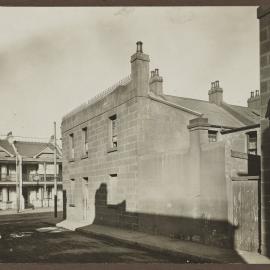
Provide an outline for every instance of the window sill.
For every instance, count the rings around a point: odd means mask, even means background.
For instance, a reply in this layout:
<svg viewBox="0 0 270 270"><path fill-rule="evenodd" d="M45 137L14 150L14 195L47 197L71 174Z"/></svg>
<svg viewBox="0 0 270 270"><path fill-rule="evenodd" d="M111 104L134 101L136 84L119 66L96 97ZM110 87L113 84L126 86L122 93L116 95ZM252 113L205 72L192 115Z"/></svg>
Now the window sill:
<svg viewBox="0 0 270 270"><path fill-rule="evenodd" d="M75 207L75 204L69 204L69 207Z"/></svg>
<svg viewBox="0 0 270 270"><path fill-rule="evenodd" d="M88 154L85 154L81 156L82 161L83 159L87 159L88 158Z"/></svg>
<svg viewBox="0 0 270 270"><path fill-rule="evenodd" d="M74 158L70 158L69 161L70 162L74 162L76 160Z"/></svg>
<svg viewBox="0 0 270 270"><path fill-rule="evenodd" d="M113 147L115 148L109 148L107 151L107 153L113 152L117 151L117 147Z"/></svg>

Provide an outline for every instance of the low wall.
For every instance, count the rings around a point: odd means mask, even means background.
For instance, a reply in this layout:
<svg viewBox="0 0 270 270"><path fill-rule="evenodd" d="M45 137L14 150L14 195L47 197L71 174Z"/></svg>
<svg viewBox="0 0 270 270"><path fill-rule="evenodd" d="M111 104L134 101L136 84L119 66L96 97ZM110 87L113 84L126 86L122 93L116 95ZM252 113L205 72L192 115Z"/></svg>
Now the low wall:
<svg viewBox="0 0 270 270"><path fill-rule="evenodd" d="M220 221L210 220L206 218L201 218L195 219L188 217L183 217L163 215L143 213L131 212L126 211L126 205L125 201L117 205L111 205L107 204L107 186L104 182L97 191L95 198L95 212L96 212L94 224L97 224L117 227L144 232L151 234L168 236L172 238L203 243L232 249L234 241L234 228L226 221Z"/></svg>

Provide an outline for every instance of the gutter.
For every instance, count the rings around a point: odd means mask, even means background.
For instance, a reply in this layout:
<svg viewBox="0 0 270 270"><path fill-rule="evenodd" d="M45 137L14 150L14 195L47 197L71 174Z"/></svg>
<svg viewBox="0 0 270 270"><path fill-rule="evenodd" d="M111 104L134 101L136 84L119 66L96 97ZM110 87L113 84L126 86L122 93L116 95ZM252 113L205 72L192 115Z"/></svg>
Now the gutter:
<svg viewBox="0 0 270 270"><path fill-rule="evenodd" d="M246 126L238 128L237 128L230 130L223 131L219 132L223 135L224 134L232 133L234 132L246 130L255 128L259 128L260 126L260 124L256 124L252 125Z"/></svg>
<svg viewBox="0 0 270 270"><path fill-rule="evenodd" d="M153 100L164 104L181 110L192 114L198 116L198 117L202 117L203 115L202 113L195 111L179 105L162 99L159 97L152 95L151 92L148 94L149 98Z"/></svg>

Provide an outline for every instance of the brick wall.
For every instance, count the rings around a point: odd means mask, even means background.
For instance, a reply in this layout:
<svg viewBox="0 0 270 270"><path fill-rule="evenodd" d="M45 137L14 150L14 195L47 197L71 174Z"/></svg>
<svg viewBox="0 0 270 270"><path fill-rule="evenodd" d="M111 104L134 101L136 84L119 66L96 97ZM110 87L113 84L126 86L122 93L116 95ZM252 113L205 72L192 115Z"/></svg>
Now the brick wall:
<svg viewBox="0 0 270 270"><path fill-rule="evenodd" d="M270 194L270 184L269 161L270 157L269 132L270 128L268 119L261 119L261 147L262 151L261 166L261 233L262 231L261 240L261 252L265 255L270 256L270 218L269 214L270 208L269 202ZM266 111L267 105L270 95L270 5L266 6L258 7L258 15L260 26L260 72L261 94L261 107L262 117L264 116Z"/></svg>
<svg viewBox="0 0 270 270"><path fill-rule="evenodd" d="M261 102L261 106L262 116L264 116L266 111L267 105L270 95L270 15L266 13L267 14L263 15L264 13L264 8L261 8L261 12L258 13L258 17L260 18L260 69L260 82ZM265 10L267 10L266 6Z"/></svg>

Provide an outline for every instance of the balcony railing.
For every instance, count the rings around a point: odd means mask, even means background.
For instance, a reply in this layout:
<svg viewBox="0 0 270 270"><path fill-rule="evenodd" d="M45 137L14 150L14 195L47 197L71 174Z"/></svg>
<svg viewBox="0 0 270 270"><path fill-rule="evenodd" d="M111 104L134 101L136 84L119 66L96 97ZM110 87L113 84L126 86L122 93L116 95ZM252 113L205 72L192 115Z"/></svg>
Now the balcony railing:
<svg viewBox="0 0 270 270"><path fill-rule="evenodd" d="M5 174L1 174L0 177L0 181L11 182L17 181L16 180L16 174L7 174L9 175Z"/></svg>
<svg viewBox="0 0 270 270"><path fill-rule="evenodd" d="M23 174L22 177L23 182L44 182L44 175L42 174ZM16 174L12 174L6 175L8 174L0 174L0 182L16 182ZM46 182L54 182L54 174L47 174L46 177ZM57 182L61 182L62 181L62 177L61 175L57 175Z"/></svg>

